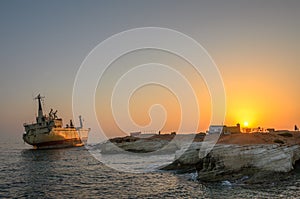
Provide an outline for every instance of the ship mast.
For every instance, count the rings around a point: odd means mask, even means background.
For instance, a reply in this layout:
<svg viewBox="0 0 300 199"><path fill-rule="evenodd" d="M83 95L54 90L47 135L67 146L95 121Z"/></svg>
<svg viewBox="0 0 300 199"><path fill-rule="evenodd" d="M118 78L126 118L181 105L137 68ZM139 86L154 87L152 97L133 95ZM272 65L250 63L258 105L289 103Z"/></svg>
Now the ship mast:
<svg viewBox="0 0 300 199"><path fill-rule="evenodd" d="M39 100L38 101L38 112L37 123L42 123L43 119L44 115L43 117L43 112L42 108L41 99L43 98L45 97L43 97L39 94L35 99Z"/></svg>

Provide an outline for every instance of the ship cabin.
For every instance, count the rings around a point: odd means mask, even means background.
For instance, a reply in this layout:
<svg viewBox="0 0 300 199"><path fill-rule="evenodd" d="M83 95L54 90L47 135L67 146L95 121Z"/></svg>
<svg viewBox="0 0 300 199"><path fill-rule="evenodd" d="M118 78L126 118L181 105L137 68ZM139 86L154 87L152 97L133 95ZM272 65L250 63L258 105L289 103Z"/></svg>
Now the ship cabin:
<svg viewBox="0 0 300 199"><path fill-rule="evenodd" d="M62 119L57 117L57 111L53 112L53 109L52 108L48 116L44 115L43 112L41 101L42 98L39 94L35 99L39 100L38 101L38 115L36 118L36 123L29 124L25 123L23 126L25 127L25 131L28 132L32 130L40 129L43 132L48 132L53 128L62 128L63 125L62 120Z"/></svg>

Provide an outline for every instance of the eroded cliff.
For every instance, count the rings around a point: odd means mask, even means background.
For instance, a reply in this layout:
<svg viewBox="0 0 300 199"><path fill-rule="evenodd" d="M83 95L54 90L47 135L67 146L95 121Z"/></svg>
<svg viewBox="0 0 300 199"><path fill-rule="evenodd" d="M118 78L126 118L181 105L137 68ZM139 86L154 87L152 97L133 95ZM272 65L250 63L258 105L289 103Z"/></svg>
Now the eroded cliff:
<svg viewBox="0 0 300 199"><path fill-rule="evenodd" d="M218 144L213 147L208 143L203 142L201 143L194 143L191 145L176 152L175 162L164 169L178 169L189 170L193 169L197 170L198 178L203 181L217 181L231 179L236 179L245 177L249 178L253 177L257 178L264 178L273 174L287 173L293 169L296 161L300 159L300 146L298 145L289 146L276 144L243 145L225 144Z"/></svg>

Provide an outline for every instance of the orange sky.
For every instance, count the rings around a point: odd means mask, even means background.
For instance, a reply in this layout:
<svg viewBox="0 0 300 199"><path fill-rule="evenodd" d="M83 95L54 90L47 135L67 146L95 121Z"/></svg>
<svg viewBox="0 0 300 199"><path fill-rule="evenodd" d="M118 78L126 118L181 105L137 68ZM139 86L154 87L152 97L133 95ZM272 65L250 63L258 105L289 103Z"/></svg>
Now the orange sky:
<svg viewBox="0 0 300 199"><path fill-rule="evenodd" d="M285 69L280 66L286 61L269 57L267 56L257 60L253 59L251 63L248 63L242 58L237 57L234 61L229 59L222 60L222 64L218 65L223 79L226 92L227 101L226 106L227 111L225 120L225 124L232 125L239 123L243 126L244 122L248 122L250 127L257 127L268 128L273 127L281 129L292 129L294 124L298 123L298 112L294 110L300 110L300 106L297 103L297 97L299 97L299 93L295 92L297 85L299 70L296 68L294 75L290 72L294 69ZM97 108L98 118L102 126L108 133L117 134L122 134L110 113L110 107L109 100L110 93L105 85L109 85L113 86L119 75L125 71L117 72L120 65L124 68L133 66L148 59L171 65L173 67L188 78L196 94L199 106L200 114L199 126L198 131L206 131L210 123L212 106L209 92L203 79L188 63L173 55L164 52L147 50L142 52L134 52L120 59L111 66L110 70L106 73L107 79L100 83L100 88L97 92ZM134 93L130 99L129 107L131 116L134 121L141 126L145 126L150 123L151 119L148 111L153 104L161 104L166 109L167 115L166 123L162 131L167 132L176 131L180 123L181 115L178 99L168 90L162 87L155 85L148 85L141 88ZM149 132L157 132L159 129L153 128L148 129ZM217 64L221 61L217 55L216 59ZM225 66L230 64L231 70L226 70L230 66ZM107 100L105 104L103 101L103 97ZM263 65L263 67L257 67L258 64ZM138 128L131 131L140 131ZM243 63L243 67L239 66Z"/></svg>
<svg viewBox="0 0 300 199"><path fill-rule="evenodd" d="M299 36L300 32L300 14L299 9L300 1L289 0L283 1L239 1L230 0L226 1L194 1L187 3L183 1L136 1L131 2L121 1L117 3L100 1L87 2L83 1L73 2L72 6L63 2L21 2L15 3L10 1L2 2L0 8L1 13L0 60L0 133L8 137L13 134L19 137L24 130L22 123L33 121L37 108L33 97L40 93L46 97L45 109L58 109L58 113L66 122L73 117L72 110L72 93L76 74L82 62L94 47L112 35L132 28L143 27L162 27L177 30L193 38L205 48L217 65L223 79L226 95L227 112L225 124L232 125L246 121L253 127L274 127L278 129L292 129L296 123L300 127L300 54ZM184 60L159 52L151 52L146 56L139 52L129 55L125 59L121 58L108 70L105 78L99 83L96 95L96 104L98 119L108 131L109 137L122 134L114 123L110 108L110 97L113 86L123 74L124 70L138 64L156 61L171 66L189 80L195 93L199 105L200 115L198 131L205 131L210 124L212 106L209 92L203 79ZM170 91L156 86L147 86L138 90L129 101L132 118L141 126L150 123L149 109L153 104L160 103L165 106L167 117L165 131L174 131L178 128L180 120L180 108L176 98ZM164 115L158 111L156 117L162 120Z"/></svg>

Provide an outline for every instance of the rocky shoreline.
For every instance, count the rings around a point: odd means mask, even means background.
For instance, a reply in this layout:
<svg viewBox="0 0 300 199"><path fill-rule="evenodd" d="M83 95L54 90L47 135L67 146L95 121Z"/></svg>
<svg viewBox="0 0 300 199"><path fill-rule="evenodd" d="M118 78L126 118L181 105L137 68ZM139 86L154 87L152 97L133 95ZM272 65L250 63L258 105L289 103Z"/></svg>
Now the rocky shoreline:
<svg viewBox="0 0 300 199"><path fill-rule="evenodd" d="M243 183L263 183L271 180L281 180L289 176L287 174L293 170L297 162L300 158L300 145L288 146L282 146L278 144L270 145L266 144L266 145L261 144L257 145L248 145L240 146L242 145L217 144L207 155L205 151L206 146L202 146L208 143L194 143L186 150L183 154L180 151L176 151L175 161L171 164L161 169L164 170L175 170L181 172L197 171L198 179L203 182L213 182L229 180L230 181L243 181ZM178 157L177 154L182 154Z"/></svg>
<svg viewBox="0 0 300 199"><path fill-rule="evenodd" d="M217 144L205 141L203 134L197 136L193 135L195 137L193 142L184 145L184 140L189 140L189 137L181 135L180 139L174 141L174 135L159 135L149 138L137 138L128 136L123 138L115 138L106 143L101 146L101 153L120 153L125 151L137 153L154 153L158 151L165 153L175 153L175 158L174 162L160 169L172 171L179 173L192 172L197 172L197 179L203 182L216 182L223 181L238 182L256 184L283 180L289 178L289 174L294 170L295 166L300 164L300 133L291 133L292 136L282 136L282 134L266 134L262 135L258 134L248 135L234 135L231 137L221 137ZM284 141L282 144L275 141L280 139ZM232 141L231 144L228 140ZM239 140L239 144L236 140Z"/></svg>
<svg viewBox="0 0 300 199"><path fill-rule="evenodd" d="M105 143L100 146L101 152L107 154L112 153L121 153L125 151L129 152L140 153L150 153L155 152L166 153L170 153L170 152L174 153L182 148L182 146L188 142L192 143L193 142L200 142L204 140L205 134L201 134L193 135L195 134L185 135L175 135L165 134L163 135L155 135L151 137L146 138L132 137L130 136L114 138Z"/></svg>

